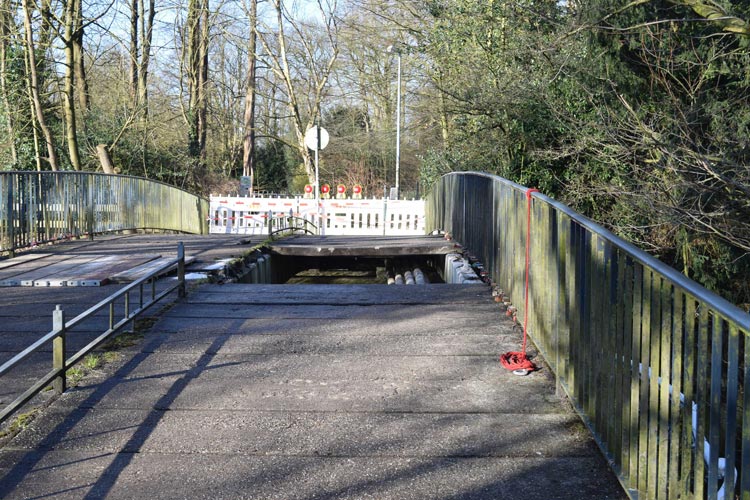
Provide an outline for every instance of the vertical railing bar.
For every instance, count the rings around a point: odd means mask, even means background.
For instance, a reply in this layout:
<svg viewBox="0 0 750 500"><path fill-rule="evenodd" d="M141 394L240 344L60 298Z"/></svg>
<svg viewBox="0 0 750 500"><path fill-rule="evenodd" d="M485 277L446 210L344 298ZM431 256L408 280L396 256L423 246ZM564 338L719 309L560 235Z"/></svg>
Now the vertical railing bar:
<svg viewBox="0 0 750 500"><path fill-rule="evenodd" d="M580 359L579 353L581 348L582 329L581 320L581 309L580 298L578 293L579 283L583 273L579 273L581 252L578 234L578 225L571 222L569 235L570 241L570 264L567 276L569 280L571 304L571 322L569 347L570 353L569 363L570 385L574 398L579 407L583 405L580 398L581 390L581 377L579 377Z"/></svg>
<svg viewBox="0 0 750 500"><path fill-rule="evenodd" d="M631 427L630 422L631 400L631 380L634 361L631 356L632 352L633 326L634 265L623 252L620 253L621 271L623 276L622 287L622 310L620 314L622 325L622 341L620 377L620 397L623 402L620 417L621 424L620 439L622 444L620 458L620 471L625 483L630 484Z"/></svg>
<svg viewBox="0 0 750 500"><path fill-rule="evenodd" d="M649 346L649 362L643 365L642 372L647 372L649 386L648 391L648 478L647 489L653 498L658 498L658 471L660 466L658 462L659 456L659 430L662 424L659 412L659 385L658 378L661 372L661 357L660 353L661 337L662 288L663 284L661 278L652 274L651 291L650 323L644 327L649 328L650 341Z"/></svg>
<svg viewBox="0 0 750 500"><path fill-rule="evenodd" d="M185 270L185 262L184 243L179 241L178 248L177 257L178 261L177 268L177 277L179 285L178 292L178 297L183 299L186 295Z"/></svg>
<svg viewBox="0 0 750 500"><path fill-rule="evenodd" d="M648 492L648 474L651 468L648 444L649 422L650 413L649 402L649 370L651 366L651 313L653 286L653 272L649 269L644 269L643 292L642 304L643 310L640 320L641 326L641 363L639 367L640 377L640 388L639 401L640 417L638 423L639 456L638 491L644 493Z"/></svg>
<svg viewBox="0 0 750 500"><path fill-rule="evenodd" d="M584 295L588 285L589 274L587 273L588 251L586 235L585 231L578 225L576 235L578 240L577 251L577 263L576 274L581 276L581 279L576 281L577 287L577 302L579 307L577 316L578 324L577 330L578 334L578 341L576 344L576 372L578 383L578 395L579 403L584 412L588 417L589 385L590 372L587 371L588 363L587 353L588 345L587 297Z"/></svg>
<svg viewBox="0 0 750 500"><path fill-rule="evenodd" d="M742 424L741 423L742 431L741 468L739 473L740 479L740 486L739 493L742 500L750 500L750 389L750 353L750 342L748 342L748 334L750 331L740 332L738 334L742 335L742 341L743 370L742 375L743 379Z"/></svg>
<svg viewBox="0 0 750 500"><path fill-rule="evenodd" d="M595 352L598 348L598 332L594 332L596 316L596 302L598 298L595 293L591 293L596 278L594 270L596 251L596 236L583 230L581 234L584 240L584 276L582 294L582 304L584 305L583 324L584 341L582 345L583 357L582 373L585 377L585 386L582 394L585 398L584 407L585 413L592 422L596 422L596 398L598 389L596 386L599 364L595 362Z"/></svg>
<svg viewBox="0 0 750 500"><path fill-rule="evenodd" d="M683 392L682 375L684 370L683 365L684 334L683 303L684 296L677 288L673 288L671 324L671 330L670 335L672 339L671 352L672 361L671 372L671 382L672 388L670 409L669 464L668 475L669 479L668 492L670 500L677 500L682 497L680 462L685 458L682 438L684 431L680 396Z"/></svg>
<svg viewBox="0 0 750 500"><path fill-rule="evenodd" d="M629 462L630 466L629 483L633 489L638 490L641 456L640 446L639 417L641 410L641 401L640 394L641 376L640 372L641 358L642 329L643 293L644 288L643 284L645 271L640 264L634 263L634 292L633 303L631 371L630 423L629 427L631 432L630 443L630 453Z"/></svg>
<svg viewBox="0 0 750 500"><path fill-rule="evenodd" d="M708 440L710 447L708 469L707 496L708 500L716 500L718 489L718 463L721 434L722 394L723 350L723 332L721 318L712 312L711 343L711 358L710 381L709 428ZM701 439L703 435L699 434L697 440Z"/></svg>
<svg viewBox="0 0 750 500"><path fill-rule="evenodd" d="M696 333L697 352L696 367L696 383L695 400L698 412L698 419L694 451L694 493L697 498L704 498L704 479L705 473L704 450L704 440L707 425L706 421L709 399L706 395L708 361L708 342L709 322L708 309L702 303L699 310L698 329Z"/></svg>
<svg viewBox="0 0 750 500"><path fill-rule="evenodd" d="M115 322L115 311L114 302L110 302L109 305L109 329L113 329Z"/></svg>
<svg viewBox="0 0 750 500"><path fill-rule="evenodd" d="M608 405L608 391L612 387L605 387L609 373L610 360L605 352L609 336L607 317L604 313L605 303L608 296L608 279L606 261L603 246L603 240L597 236L592 239L592 275L593 279L590 283L589 294L596 296L591 302L592 306L590 313L592 328L592 351L591 364L594 369L593 388L594 399L593 410L596 416L597 431L610 452L609 445L608 422L612 419L604 414L604 409L612 410Z"/></svg>
<svg viewBox="0 0 750 500"><path fill-rule="evenodd" d="M560 351L560 360L562 368L559 378L569 387L573 387L571 379L570 359L571 355L571 323L572 311L571 302L573 300L570 287L570 276L569 272L572 265L571 250L571 231L570 220L567 216L559 217L560 230L559 241L560 248L559 252L562 295L560 299L561 303L561 312L563 316L561 323L561 345L567 349L563 352L561 346Z"/></svg>
<svg viewBox="0 0 750 500"><path fill-rule="evenodd" d="M668 496L670 478L669 474L670 428L670 382L672 378L671 366L672 356L672 334L673 300L672 285L663 280L660 297L661 303L660 339L661 343L660 349L661 353L659 377L659 394L658 467L658 478L657 495L659 499L667 500Z"/></svg>
<svg viewBox="0 0 750 500"><path fill-rule="evenodd" d="M725 475L723 483L725 487L725 498L735 498L735 483L736 479L735 468L736 445L738 436L738 416L737 412L739 395L740 357L739 349L740 341L739 331L736 325L728 324L728 337L727 356L728 360L727 375L726 433L725 448Z"/></svg>
<svg viewBox="0 0 750 500"><path fill-rule="evenodd" d="M693 433L696 429L692 417L692 409L697 383L698 339L696 328L696 304L694 298L682 292L685 305L683 335L683 385L684 403L682 407L682 433L680 437L681 460L680 467L681 471L680 480L682 497L690 497L694 491L696 459L696 453L694 445L697 446L693 438ZM702 463L702 454L699 459Z"/></svg>
<svg viewBox="0 0 750 500"><path fill-rule="evenodd" d="M607 439L607 444L610 455L614 460L619 460L621 445L621 441L619 431L621 427L621 399L618 384L620 382L619 373L621 369L621 364L618 358L621 347L617 321L618 305L617 295L619 283L619 273L617 253L611 245L605 241L604 246L606 277L607 294L602 294L604 304L603 317L607 325L607 346L603 356L607 363L607 370L605 374L607 378L605 390L607 397L604 407L600 409L600 413L610 412L610 416L604 420L608 424Z"/></svg>

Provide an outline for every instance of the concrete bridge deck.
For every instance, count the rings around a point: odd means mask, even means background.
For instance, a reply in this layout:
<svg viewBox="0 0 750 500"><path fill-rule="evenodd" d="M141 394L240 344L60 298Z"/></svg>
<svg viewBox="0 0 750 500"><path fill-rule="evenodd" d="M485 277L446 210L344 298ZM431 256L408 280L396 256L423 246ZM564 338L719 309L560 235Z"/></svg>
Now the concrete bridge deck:
<svg viewBox="0 0 750 500"><path fill-rule="evenodd" d="M305 499L321 498L436 499L535 499L626 498L616 479L578 419L556 393L548 369L519 378L504 371L497 362L498 353L517 348L521 336L500 313L484 287L447 285L390 287L377 285L203 285L162 315L140 343L121 359L63 395L0 452L0 495L4 498L220 498Z"/></svg>

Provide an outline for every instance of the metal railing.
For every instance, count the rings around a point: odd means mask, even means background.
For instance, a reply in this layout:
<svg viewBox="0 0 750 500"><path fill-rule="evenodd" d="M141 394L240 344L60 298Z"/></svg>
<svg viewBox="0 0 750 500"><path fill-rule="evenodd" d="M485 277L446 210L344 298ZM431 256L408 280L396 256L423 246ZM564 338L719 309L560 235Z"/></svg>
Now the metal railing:
<svg viewBox="0 0 750 500"><path fill-rule="evenodd" d="M208 232L208 201L180 189L155 181L135 177L77 172L0 172L0 252L12 253L17 249L69 237L124 230L143 229L171 230L188 233L204 234Z"/></svg>
<svg viewBox="0 0 750 500"><path fill-rule="evenodd" d="M176 290L180 298L186 295L185 274L185 262L184 245L179 243L177 258L139 279L70 320L66 322L64 312L58 305L53 312L53 329L22 351L0 366L0 379L12 370L20 365L32 354L38 351L44 346L52 342L52 369L44 375L12 402L0 411L0 423L5 421L25 404L51 384L54 390L59 394L65 391L67 386L67 371L81 361L96 348L111 338L129 323L133 322L137 316L168 295ZM105 308L108 312L108 328L73 355L66 358L66 333L81 325ZM177 281L157 294L156 285L157 277L176 269ZM116 313L116 304L121 304L122 308L120 317ZM134 304L133 299L138 299Z"/></svg>
<svg viewBox="0 0 750 500"><path fill-rule="evenodd" d="M318 229L314 224L305 218L292 216L274 216L270 215L266 220L267 224L267 233L271 239L294 234L299 234L318 235Z"/></svg>
<svg viewBox="0 0 750 500"><path fill-rule="evenodd" d="M725 499L750 498L750 391L744 390L750 387L750 315L565 206L539 193L531 194L531 232L526 238L527 188L495 176L477 173L456 173L442 177L427 200L427 230L444 229L480 259L493 279L523 312L526 239L531 250L528 332L555 374L557 380L583 418L632 498L692 498Z"/></svg>

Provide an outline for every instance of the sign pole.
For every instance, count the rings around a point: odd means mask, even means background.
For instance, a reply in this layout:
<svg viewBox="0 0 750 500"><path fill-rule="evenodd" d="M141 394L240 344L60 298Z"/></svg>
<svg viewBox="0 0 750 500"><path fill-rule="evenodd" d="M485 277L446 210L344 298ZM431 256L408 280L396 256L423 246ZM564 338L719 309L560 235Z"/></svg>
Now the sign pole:
<svg viewBox="0 0 750 500"><path fill-rule="evenodd" d="M316 203L318 219L319 234L325 235L324 222L322 219L322 210L320 196L319 169L319 155L321 139L320 138L320 125L316 126L316 137L315 160L315 183Z"/></svg>
<svg viewBox="0 0 750 500"><path fill-rule="evenodd" d="M320 195L319 162L319 152L327 146L329 140L329 136L327 131L318 125L314 125L307 130L305 134L304 141L308 149L314 150L315 174L315 200L318 217L318 223L321 230L321 234L324 234L322 216L322 209ZM316 119L319 123L320 118Z"/></svg>

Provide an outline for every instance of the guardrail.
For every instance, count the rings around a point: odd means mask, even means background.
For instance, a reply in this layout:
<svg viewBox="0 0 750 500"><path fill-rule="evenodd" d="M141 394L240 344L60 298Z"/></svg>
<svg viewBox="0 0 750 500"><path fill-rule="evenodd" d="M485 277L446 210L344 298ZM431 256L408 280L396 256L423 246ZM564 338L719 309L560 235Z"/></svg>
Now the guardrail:
<svg viewBox="0 0 750 500"><path fill-rule="evenodd" d="M750 389L750 315L571 209L539 193L531 193L531 232L526 234L527 188L486 173L453 173L438 181L427 201L427 230L446 230L481 260L492 278L523 313L525 248L528 240L531 252L528 332L553 371L559 386L565 391L584 420L632 498L689 498L728 499L750 497Z"/></svg>
<svg viewBox="0 0 750 500"><path fill-rule="evenodd" d="M109 339L140 314L165 297L176 290L180 298L186 295L185 274L185 262L184 245L179 243L177 258L158 269L134 282L80 314L66 323L64 313L59 304L53 312L53 329L28 347L0 366L0 379L45 345L52 342L52 369L38 380L11 403L0 411L0 423L5 421L25 404L51 384L54 390L59 394L65 391L67 386L66 375L67 370L73 367L100 345ZM67 358L65 348L67 332L80 325L104 308L108 309L109 319L108 328L76 353ZM158 277L175 269L177 270L177 282L156 294L156 282ZM121 318L117 319L114 306L122 299L123 312ZM131 294L137 294L136 308L131 310L134 304L131 299ZM150 285L149 295L144 295L144 287Z"/></svg>
<svg viewBox="0 0 750 500"><path fill-rule="evenodd" d="M0 252L13 253L16 249L70 237L125 230L144 229L170 230L188 233L204 234L208 232L207 216L209 204L206 200L182 190L156 181L135 177L77 172L0 172Z"/></svg>
<svg viewBox="0 0 750 500"><path fill-rule="evenodd" d="M209 232L213 234L268 234L268 219L290 216L307 220L322 235L425 235L424 200L352 199L321 199L319 208L314 199L297 198L273 198L210 196Z"/></svg>

